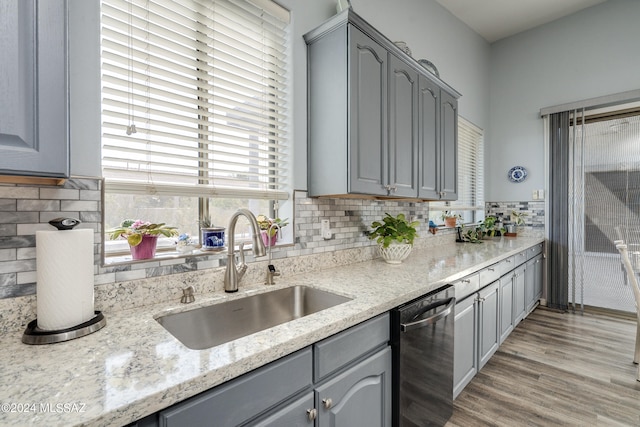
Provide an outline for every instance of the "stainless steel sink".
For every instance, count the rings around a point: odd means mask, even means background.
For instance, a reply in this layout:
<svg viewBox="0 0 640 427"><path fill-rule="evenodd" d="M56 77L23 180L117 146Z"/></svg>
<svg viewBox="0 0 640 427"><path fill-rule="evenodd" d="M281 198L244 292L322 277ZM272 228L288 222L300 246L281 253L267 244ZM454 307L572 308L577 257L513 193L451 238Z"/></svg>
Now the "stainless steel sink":
<svg viewBox="0 0 640 427"><path fill-rule="evenodd" d="M325 291L303 286L294 286L289 288L285 288L178 313L165 315L156 319L162 326L187 347L193 349L205 349L231 341L242 337L338 305L352 299Z"/></svg>

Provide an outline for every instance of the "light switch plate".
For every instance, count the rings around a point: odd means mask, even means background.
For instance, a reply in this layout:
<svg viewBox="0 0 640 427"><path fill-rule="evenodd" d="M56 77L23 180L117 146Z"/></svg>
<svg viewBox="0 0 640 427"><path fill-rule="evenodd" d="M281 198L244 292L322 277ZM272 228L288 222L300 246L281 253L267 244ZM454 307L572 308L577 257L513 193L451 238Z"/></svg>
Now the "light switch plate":
<svg viewBox="0 0 640 427"><path fill-rule="evenodd" d="M332 233L330 229L330 221L325 219L326 220L321 220L321 236L326 240L328 240L332 238Z"/></svg>

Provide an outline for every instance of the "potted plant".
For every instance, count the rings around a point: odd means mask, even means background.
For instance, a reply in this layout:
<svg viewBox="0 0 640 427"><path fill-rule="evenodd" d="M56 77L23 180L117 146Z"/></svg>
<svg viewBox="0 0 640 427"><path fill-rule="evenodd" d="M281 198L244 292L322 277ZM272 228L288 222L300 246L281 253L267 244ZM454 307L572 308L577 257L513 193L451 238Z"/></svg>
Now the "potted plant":
<svg viewBox="0 0 640 427"><path fill-rule="evenodd" d="M263 241L266 247L273 246L276 244L279 233L282 228L288 225L288 219L270 218L266 216L261 214L256 217L256 219L260 228Z"/></svg>
<svg viewBox="0 0 640 427"><path fill-rule="evenodd" d="M124 237L130 246L132 257L134 259L149 259L155 256L157 241L158 236L173 237L178 235L178 230L174 227L167 226L163 223L151 223L146 221L126 219L118 227L108 231L107 232L111 240Z"/></svg>
<svg viewBox="0 0 640 427"><path fill-rule="evenodd" d="M201 233L201 250L210 251L220 251L224 249L225 243L225 227L215 226L211 218L206 216L199 221Z"/></svg>
<svg viewBox="0 0 640 427"><path fill-rule="evenodd" d="M512 211L510 217L512 224L507 225L507 231L506 236L517 236L517 227L525 225L524 217L528 216L526 212L516 211Z"/></svg>
<svg viewBox="0 0 640 427"><path fill-rule="evenodd" d="M410 254L414 240L417 235L416 227L420 225L419 221L410 222L406 219L405 215L401 213L395 217L385 212L385 216L382 221L374 221L371 226L374 230L368 235L371 240L376 239L380 254L387 263L394 264L399 264Z"/></svg>
<svg viewBox="0 0 640 427"><path fill-rule="evenodd" d="M457 223L458 220L462 218L460 214L455 214L451 211L444 211L441 217L444 221L445 222L445 226L450 227L456 227Z"/></svg>
<svg viewBox="0 0 640 427"><path fill-rule="evenodd" d="M497 232L504 233L505 229L502 227L500 222L498 222L498 218L494 216L487 216L479 226L479 232L482 237L496 237Z"/></svg>

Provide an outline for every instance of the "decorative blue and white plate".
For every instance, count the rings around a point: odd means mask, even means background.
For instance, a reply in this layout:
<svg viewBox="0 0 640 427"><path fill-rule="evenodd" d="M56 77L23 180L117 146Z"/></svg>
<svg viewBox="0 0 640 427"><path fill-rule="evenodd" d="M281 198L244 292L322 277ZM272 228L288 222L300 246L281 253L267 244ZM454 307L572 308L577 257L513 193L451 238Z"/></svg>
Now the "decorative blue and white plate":
<svg viewBox="0 0 640 427"><path fill-rule="evenodd" d="M527 176L527 171L524 167L520 166L514 166L509 170L508 175L508 179L512 182L517 183L521 182L525 180Z"/></svg>

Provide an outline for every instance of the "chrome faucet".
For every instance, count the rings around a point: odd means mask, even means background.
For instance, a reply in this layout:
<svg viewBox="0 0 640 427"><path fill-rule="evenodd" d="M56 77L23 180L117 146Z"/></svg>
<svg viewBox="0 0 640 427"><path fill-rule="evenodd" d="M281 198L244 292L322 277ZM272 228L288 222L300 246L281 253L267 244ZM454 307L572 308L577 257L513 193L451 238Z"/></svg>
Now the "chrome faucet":
<svg viewBox="0 0 640 427"><path fill-rule="evenodd" d="M240 215L246 216L251 226L252 230L253 255L257 257L265 256L266 252L264 244L261 239L259 227L255 217L248 209L240 209L232 215L227 229L228 243L228 256L224 280L224 290L227 292L237 292L239 282L247 269L244 258L243 243L239 247L239 264L236 264L234 242L235 226Z"/></svg>
<svg viewBox="0 0 640 427"><path fill-rule="evenodd" d="M275 284L273 277L280 276L280 274L272 263L271 251L272 245L269 245L267 252L268 252L268 263L266 276L265 283L267 285L271 285ZM270 225L269 229L267 231L267 235L269 236L271 235L271 231L275 229L278 234L280 231L280 226L274 223Z"/></svg>

